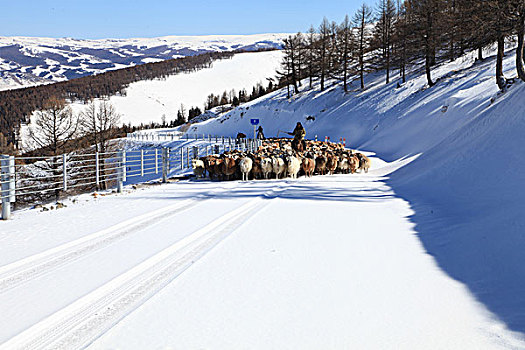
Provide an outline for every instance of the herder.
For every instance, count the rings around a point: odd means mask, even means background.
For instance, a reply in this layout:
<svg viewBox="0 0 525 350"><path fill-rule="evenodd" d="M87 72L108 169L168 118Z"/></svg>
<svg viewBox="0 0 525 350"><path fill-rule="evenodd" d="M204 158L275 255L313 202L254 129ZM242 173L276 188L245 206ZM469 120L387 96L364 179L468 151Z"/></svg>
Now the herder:
<svg viewBox="0 0 525 350"><path fill-rule="evenodd" d="M266 139L265 138L262 126L258 126L260 127L257 130L257 139L262 140Z"/></svg>
<svg viewBox="0 0 525 350"><path fill-rule="evenodd" d="M304 139L306 132L304 128L300 122L297 122L297 124L293 132L288 132L288 134L294 136L294 140L292 142L292 148L297 152L302 152L306 150L306 143Z"/></svg>

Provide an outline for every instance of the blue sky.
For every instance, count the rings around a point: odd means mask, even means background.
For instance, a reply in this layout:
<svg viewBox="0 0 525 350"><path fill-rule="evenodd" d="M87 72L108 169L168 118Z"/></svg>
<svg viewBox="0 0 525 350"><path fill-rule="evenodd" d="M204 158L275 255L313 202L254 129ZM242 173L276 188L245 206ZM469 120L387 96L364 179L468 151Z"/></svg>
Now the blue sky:
<svg viewBox="0 0 525 350"><path fill-rule="evenodd" d="M0 20L0 36L35 36L89 38L108 38L151 37L167 35L243 34L289 32L306 31L312 23L316 28L323 17L340 22L347 12L350 17L364 0L336 0L324 1L292 0L274 0L246 1L232 0L216 1L188 0L184 1L172 0L128 1L118 0L13 0L1 5Z"/></svg>

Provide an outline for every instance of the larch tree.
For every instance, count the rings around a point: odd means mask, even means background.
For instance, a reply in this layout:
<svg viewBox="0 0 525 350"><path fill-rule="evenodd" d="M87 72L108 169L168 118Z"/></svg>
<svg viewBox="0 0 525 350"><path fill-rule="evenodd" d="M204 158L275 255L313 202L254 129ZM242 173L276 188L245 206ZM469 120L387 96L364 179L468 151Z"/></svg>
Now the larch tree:
<svg viewBox="0 0 525 350"><path fill-rule="evenodd" d="M367 5L363 3L356 13L354 15L353 19L353 23L357 30L357 44L356 53L358 57L359 63L359 73L360 79L361 89L365 88L364 80L365 64L365 55L368 45L368 25L372 23L372 12L371 8Z"/></svg>
<svg viewBox="0 0 525 350"><path fill-rule="evenodd" d="M29 127L28 136L32 147L40 149L49 155L56 156L63 153L66 153L68 145L78 136L79 126L79 119L73 113L72 109L67 105L66 100L54 97L52 97L43 103L43 107L39 112L37 110L34 125Z"/></svg>
<svg viewBox="0 0 525 350"><path fill-rule="evenodd" d="M353 43L352 30L351 24L348 15L346 15L343 21L340 25L338 29L338 33L337 38L338 38L337 45L339 61L340 70L342 78L344 92L347 93L348 91L348 81L350 73L350 65L352 58Z"/></svg>
<svg viewBox="0 0 525 350"><path fill-rule="evenodd" d="M318 43L316 47L316 51L317 71L319 75L321 87L321 91L324 91L325 87L325 81L327 77L329 70L329 55L330 37L331 35L330 24L325 16L319 28L319 34Z"/></svg>

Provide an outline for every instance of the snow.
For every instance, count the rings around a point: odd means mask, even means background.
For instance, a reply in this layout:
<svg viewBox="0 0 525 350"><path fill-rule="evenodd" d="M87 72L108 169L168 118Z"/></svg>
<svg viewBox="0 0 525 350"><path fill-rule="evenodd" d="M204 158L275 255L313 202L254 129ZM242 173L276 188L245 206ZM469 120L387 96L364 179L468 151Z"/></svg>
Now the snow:
<svg viewBox="0 0 525 350"><path fill-rule="evenodd" d="M385 87L381 73L367 75L367 90L352 89L347 95L336 82L324 92L308 88L290 100L281 90L192 126L188 133L234 136L238 131L251 132L250 118L259 118L267 136L274 136L281 130L290 131L298 120L305 123L308 138L330 136L333 141L345 137L348 146L364 150L373 157L369 174L322 176L299 179L215 182L204 180L187 180L145 187L95 198L85 194L58 211L23 210L15 212L14 220L0 223L0 344L0 349L24 348L85 348L95 349L194 348L317 349L321 348L514 349L525 349L524 199L523 150L525 84L517 82L501 95L493 79L494 56L475 63L473 54L433 69L436 86L427 89L424 76L411 75L407 83L396 89L397 80ZM504 63L505 75L514 75L514 54L508 51ZM158 145L192 145L202 141L177 141ZM152 145L154 141L133 144L137 147Z"/></svg>
<svg viewBox="0 0 525 350"><path fill-rule="evenodd" d="M138 125L142 123L161 122L164 114L167 121L176 120L176 115L182 103L188 111L188 108L197 106L202 110L208 94L222 95L224 91L247 89L250 93L253 86L260 82L267 86L267 78L273 78L282 58L282 51L269 51L237 54L231 59L215 61L212 67L191 73L174 75L162 80L142 81L130 84L126 91L126 96L112 96L110 101L122 116L121 122L127 124ZM74 103L72 107L79 113L86 106L80 103Z"/></svg>
<svg viewBox="0 0 525 350"><path fill-rule="evenodd" d="M66 38L14 37L0 37L0 49L7 48L4 52L0 53L10 65L0 77L0 91L10 89L62 81L72 77L80 77L79 69L88 74L99 74L110 70L133 66L137 64L155 62L207 52L216 52L240 50L247 51L255 51L261 49L278 49L282 47L283 39L290 34L280 33L267 33L265 34L243 35L176 36L171 36L152 38L112 39L89 40ZM111 63L101 66L92 65L97 63ZM47 73L44 78L38 77L39 73ZM17 76L19 79L11 79L10 76ZM4 61L0 56L0 62ZM34 58L28 61L28 57ZM5 66L2 62L1 67Z"/></svg>
<svg viewBox="0 0 525 350"><path fill-rule="evenodd" d="M384 168L392 170L402 166L402 162L386 163L374 157L370 174L323 176L310 179L233 182L185 181L91 199L87 196L59 211L36 213L30 210L18 212L13 221L2 223L3 248L11 248L2 255L0 306L2 315L0 341L7 341L1 348L61 346L74 349L89 344L92 349L123 348L132 349L178 347L187 348L314 348L383 347L454 348L504 348L525 346L520 337L510 332L475 301L463 285L447 277L423 248L409 219L413 213L408 203L398 197L385 182Z"/></svg>

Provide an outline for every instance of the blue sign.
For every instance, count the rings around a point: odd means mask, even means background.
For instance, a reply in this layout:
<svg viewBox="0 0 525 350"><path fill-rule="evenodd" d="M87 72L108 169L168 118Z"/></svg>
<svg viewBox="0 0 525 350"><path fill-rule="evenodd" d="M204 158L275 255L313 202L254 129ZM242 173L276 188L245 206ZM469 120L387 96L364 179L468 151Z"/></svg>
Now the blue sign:
<svg viewBox="0 0 525 350"><path fill-rule="evenodd" d="M252 119L250 120L252 125L258 125L259 123L259 119Z"/></svg>

